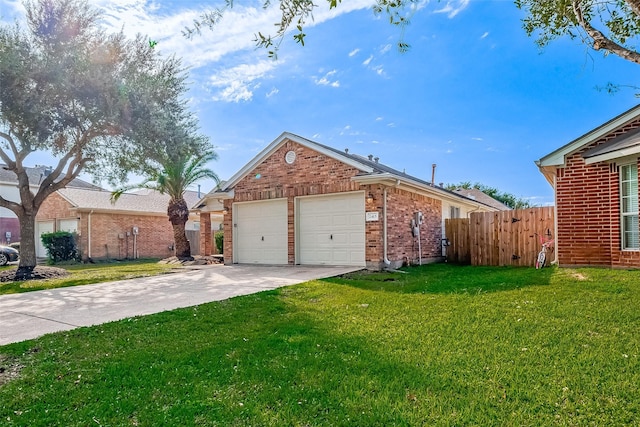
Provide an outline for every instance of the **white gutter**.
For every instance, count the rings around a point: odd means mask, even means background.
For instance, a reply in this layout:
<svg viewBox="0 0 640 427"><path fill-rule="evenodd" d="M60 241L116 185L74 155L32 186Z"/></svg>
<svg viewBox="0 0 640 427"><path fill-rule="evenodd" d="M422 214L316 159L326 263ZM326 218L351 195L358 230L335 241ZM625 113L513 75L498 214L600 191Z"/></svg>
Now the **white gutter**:
<svg viewBox="0 0 640 427"><path fill-rule="evenodd" d="M387 242L388 238L387 233L387 189L385 186L383 193L383 260L385 267L389 267L391 263L388 258L387 247Z"/></svg>

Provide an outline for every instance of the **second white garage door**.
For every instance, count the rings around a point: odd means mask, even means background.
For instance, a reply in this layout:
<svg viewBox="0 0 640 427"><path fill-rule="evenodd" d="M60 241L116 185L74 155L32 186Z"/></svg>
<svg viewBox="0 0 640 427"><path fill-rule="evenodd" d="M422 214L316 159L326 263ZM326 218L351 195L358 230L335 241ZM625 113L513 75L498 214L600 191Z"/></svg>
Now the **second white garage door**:
<svg viewBox="0 0 640 427"><path fill-rule="evenodd" d="M360 192L344 193L322 196L302 197L297 199L297 211L298 263L309 265L326 265L365 266L365 210L364 193Z"/></svg>
<svg viewBox="0 0 640 427"><path fill-rule="evenodd" d="M264 201L233 204L233 209L234 262L239 263L272 264L288 264L288 256L287 199L276 199Z"/></svg>

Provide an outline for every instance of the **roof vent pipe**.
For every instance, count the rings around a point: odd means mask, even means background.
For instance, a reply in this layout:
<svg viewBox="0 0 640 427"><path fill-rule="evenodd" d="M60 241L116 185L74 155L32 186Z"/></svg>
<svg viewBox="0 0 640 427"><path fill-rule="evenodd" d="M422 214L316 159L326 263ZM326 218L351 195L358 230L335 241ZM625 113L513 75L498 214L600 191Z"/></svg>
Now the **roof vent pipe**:
<svg viewBox="0 0 640 427"><path fill-rule="evenodd" d="M374 159L375 163L378 163L379 161L379 157L375 157Z"/></svg>
<svg viewBox="0 0 640 427"><path fill-rule="evenodd" d="M349 149L348 148L344 148L346 149L344 150L346 154L349 154Z"/></svg>
<svg viewBox="0 0 640 427"><path fill-rule="evenodd" d="M435 176L436 166L438 166L434 163L433 165L432 163L432 172L431 185L434 186L435 184Z"/></svg>
<svg viewBox="0 0 640 427"><path fill-rule="evenodd" d="M373 156L374 155L370 154L368 156L369 161L372 161L373 160Z"/></svg>

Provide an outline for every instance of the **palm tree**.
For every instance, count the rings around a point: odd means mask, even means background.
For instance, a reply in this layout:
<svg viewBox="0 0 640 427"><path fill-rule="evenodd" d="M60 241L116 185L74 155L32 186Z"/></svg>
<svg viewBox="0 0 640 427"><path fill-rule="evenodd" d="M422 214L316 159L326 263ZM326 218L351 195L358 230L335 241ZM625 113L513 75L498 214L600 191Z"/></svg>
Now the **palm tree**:
<svg viewBox="0 0 640 427"><path fill-rule="evenodd" d="M189 242L185 232L185 225L189 217L189 208L184 198L184 194L188 187L200 180L207 178L219 183L219 179L215 173L206 167L207 163L217 159L217 155L213 149L208 149L199 154L179 155L163 160L162 170L155 173L147 180L137 185L127 186L112 192L111 198L114 203L125 191L136 189L148 189L157 191L170 197L167 212L169 220L173 227L175 250L176 257L181 260L192 259Z"/></svg>

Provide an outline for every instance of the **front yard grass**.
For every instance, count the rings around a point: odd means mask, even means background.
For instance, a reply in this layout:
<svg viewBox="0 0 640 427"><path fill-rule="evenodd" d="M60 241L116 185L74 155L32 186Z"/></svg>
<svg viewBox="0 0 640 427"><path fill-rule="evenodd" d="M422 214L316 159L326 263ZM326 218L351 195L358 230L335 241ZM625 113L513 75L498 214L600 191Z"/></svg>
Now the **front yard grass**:
<svg viewBox="0 0 640 427"><path fill-rule="evenodd" d="M64 287L83 285L162 274L177 268L169 264L159 264L157 259L138 259L140 260L124 261L102 262L91 264L75 264L56 266L67 270L70 274L66 277L51 279L5 282L0 282L0 295L26 292ZM0 271L15 268L15 266L0 267Z"/></svg>
<svg viewBox="0 0 640 427"><path fill-rule="evenodd" d="M10 426L127 426L189 425L208 426L286 426L611 425L638 425L640 410L640 285L639 272L596 269L525 269L433 265L410 268L407 273L359 274L311 282L229 300L50 335L34 340L0 347L0 371L13 372L11 380L0 386L0 424Z"/></svg>

